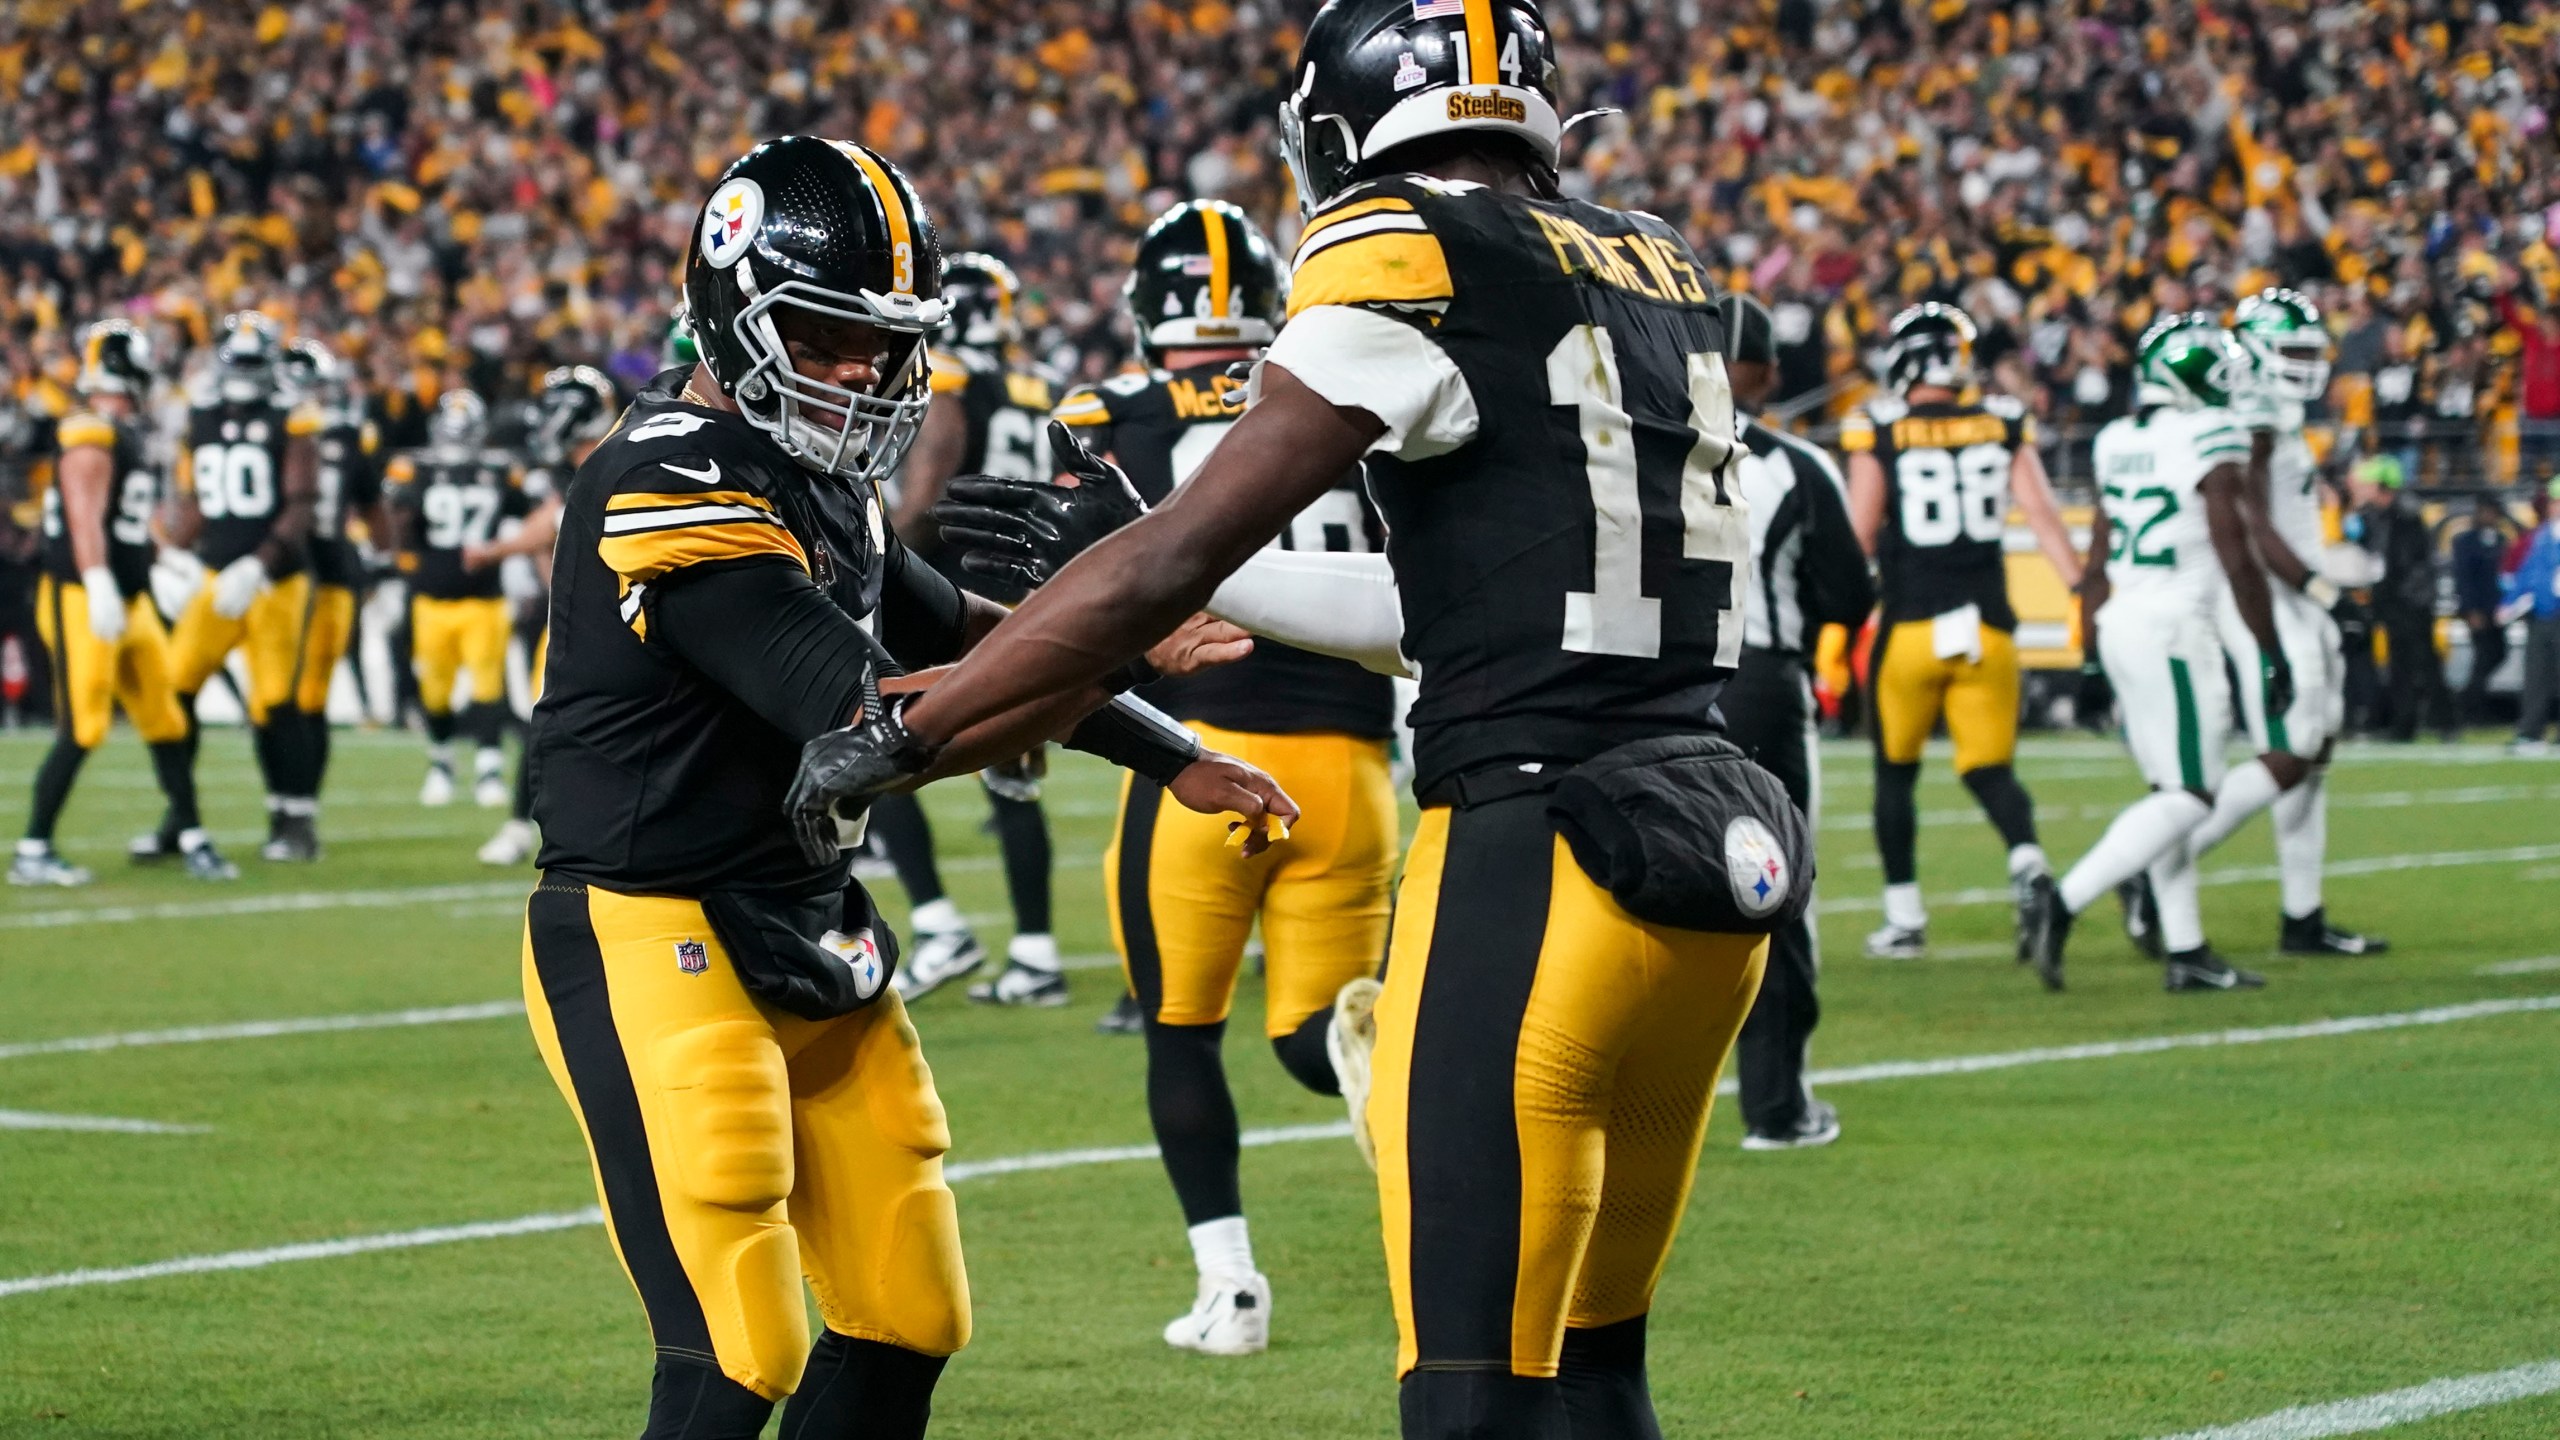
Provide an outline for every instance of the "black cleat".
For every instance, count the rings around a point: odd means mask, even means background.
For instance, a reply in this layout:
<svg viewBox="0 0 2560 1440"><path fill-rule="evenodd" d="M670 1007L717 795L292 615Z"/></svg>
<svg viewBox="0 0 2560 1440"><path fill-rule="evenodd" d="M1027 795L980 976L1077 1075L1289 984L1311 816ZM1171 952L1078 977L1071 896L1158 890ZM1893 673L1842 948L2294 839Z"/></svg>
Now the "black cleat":
<svg viewBox="0 0 2560 1440"><path fill-rule="evenodd" d="M320 846L316 834L316 823L310 816L280 815L274 827L274 834L261 848L260 855L263 860L278 863L311 863L320 857Z"/></svg>
<svg viewBox="0 0 2560 1440"><path fill-rule="evenodd" d="M2347 956L2367 956L2385 953L2390 949L2388 940L2333 928L2326 922L2324 906L2303 917L2284 916L2281 928L2280 947L2281 953Z"/></svg>
<svg viewBox="0 0 2560 1440"><path fill-rule="evenodd" d="M2041 872L2012 875L2011 880L2015 910L2015 960L2018 965L2029 965L2033 959L2032 930L2035 918L2035 880L2043 877Z"/></svg>
<svg viewBox="0 0 2560 1440"><path fill-rule="evenodd" d="M2234 967L2208 947L2170 955L2165 962L2164 988L2171 992L2250 989L2263 988L2266 979L2260 974Z"/></svg>
<svg viewBox="0 0 2560 1440"><path fill-rule="evenodd" d="M2050 875L2039 875L2032 880L2029 907L2033 915L2028 931L2032 962L2041 981L2050 992L2065 989L2063 969L2065 947L2075 918L2060 900L2057 884Z"/></svg>
<svg viewBox="0 0 2560 1440"><path fill-rule="evenodd" d="M185 852L184 859L185 872L191 879L216 883L237 880L239 873L236 866L222 856L208 839L193 849Z"/></svg>
<svg viewBox="0 0 2560 1440"><path fill-rule="evenodd" d="M2166 955L2156 898L2147 873L2119 884L2115 892L2123 911L2123 927L2126 935L2144 955L2155 961L2165 960Z"/></svg>
<svg viewBox="0 0 2560 1440"><path fill-rule="evenodd" d="M178 832L166 828L136 837L128 843L127 855L130 863L141 865L150 865L180 858L183 854Z"/></svg>
<svg viewBox="0 0 2560 1440"><path fill-rule="evenodd" d="M1144 1032L1144 1016L1135 995L1124 992L1113 1008L1097 1019L1095 1026L1097 1033L1108 1035L1135 1035Z"/></svg>

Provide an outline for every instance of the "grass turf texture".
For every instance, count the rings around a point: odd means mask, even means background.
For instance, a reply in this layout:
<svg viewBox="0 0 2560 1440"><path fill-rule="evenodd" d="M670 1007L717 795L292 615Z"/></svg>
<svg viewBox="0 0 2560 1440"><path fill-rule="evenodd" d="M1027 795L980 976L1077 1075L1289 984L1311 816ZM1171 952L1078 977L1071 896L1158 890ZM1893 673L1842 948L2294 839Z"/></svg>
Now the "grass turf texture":
<svg viewBox="0 0 2560 1440"><path fill-rule="evenodd" d="M1743 1156L1730 1101L1718 1108L1688 1224L1654 1312L1652 1374L1667 1433L1688 1437L2144 1437L2549 1357L2560 1303L2560 1233L2544 1221L2560 1175L2560 1093L2548 1081L2556 1014L2520 1014L2437 1027L1837 1087L1847 1137L1824 1152ZM200 1136L0 1131L0 1278L575 1209L593 1202L577 1134L516 1019L0 1060L0 1108L209 1125ZM639 1308L594 1226L560 1233L0 1298L0 1436L620 1437L637 1431L649 1360ZM516 991L519 907L470 856L495 814L414 807L417 748L406 736L341 736L317 868L257 863L254 782L240 736L207 739L207 809L246 873L228 888L123 866L120 848L159 808L139 747L121 731L82 778L63 847L102 876L89 890L0 893L0 1041L493 1000ZM979 1332L939 1391L936 1433L970 1437L1391 1436L1391 1337L1371 1187L1344 1141L1249 1149L1243 1177L1260 1259L1277 1287L1275 1349L1242 1362L1170 1353L1155 1332L1191 1298L1189 1260L1172 1195L1152 1161L1000 1176L960 1186ZM2049 997L2007 959L2008 908L1944 904L1958 889L2001 885L1998 844L1939 758L1924 776L1922 864L1942 960L1884 965L1856 953L1871 913L1830 914L1819 1065L1957 1055L2560 992L2560 973L2479 976L2479 966L2553 952L2560 858L2410 870L2331 881L2336 917L2400 942L2377 961L2275 958L2273 881L2207 888L2207 921L2228 953L2271 974L2261 994L2165 996L2100 908L2079 932L2069 994ZM1091 1032L1115 977L1081 969L1065 1011L990 1011L947 991L917 1009L963 1159L1146 1140L1139 1045ZM2485 748L2352 751L2333 775L2332 855L2341 860L2560 843L2560 766L2499 760ZM1051 780L1062 946L1072 956L1107 951L1097 872L1113 779L1072 756ZM2127 762L2103 742L2040 741L2023 764L2057 862L2069 863L2138 787ZM1003 886L974 786L945 785L928 796L957 898L1001 939ZM1834 746L1823 846L1827 898L1873 899L1864 757ZM1248 1125L1323 1122L1339 1108L1295 1089L1266 1054L1249 981L1228 1058ZM390 891L344 909L33 925L44 912ZM2560 1409L2551 1397L2407 1426L2410 1439L2549 1435ZM0 824L16 827L44 736L0 736ZM2209 870L2269 862L2263 821L2207 862ZM394 903L426 886L486 886L429 903Z"/></svg>

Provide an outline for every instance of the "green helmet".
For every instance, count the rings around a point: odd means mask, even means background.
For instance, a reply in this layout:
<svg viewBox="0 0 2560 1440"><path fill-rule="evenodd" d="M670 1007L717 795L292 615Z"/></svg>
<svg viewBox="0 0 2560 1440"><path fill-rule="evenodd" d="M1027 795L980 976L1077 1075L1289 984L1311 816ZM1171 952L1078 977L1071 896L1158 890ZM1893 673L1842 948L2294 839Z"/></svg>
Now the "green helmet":
<svg viewBox="0 0 2560 1440"><path fill-rule="evenodd" d="M680 305L672 317L665 338L664 345L670 363L676 365L691 365L697 363L700 358L687 313Z"/></svg>
<svg viewBox="0 0 2560 1440"><path fill-rule="evenodd" d="M2330 375L2331 341L2316 304L2299 291L2272 286L2241 301L2234 312L2233 333L2244 355L2270 391L2281 397L2308 403L2322 398Z"/></svg>
<svg viewBox="0 0 2560 1440"><path fill-rule="evenodd" d="M2190 311L2161 317L2142 335L2137 348L2136 377L2147 392L2163 392L2180 408L2193 409L2228 405L2249 364L2230 334L2207 313Z"/></svg>

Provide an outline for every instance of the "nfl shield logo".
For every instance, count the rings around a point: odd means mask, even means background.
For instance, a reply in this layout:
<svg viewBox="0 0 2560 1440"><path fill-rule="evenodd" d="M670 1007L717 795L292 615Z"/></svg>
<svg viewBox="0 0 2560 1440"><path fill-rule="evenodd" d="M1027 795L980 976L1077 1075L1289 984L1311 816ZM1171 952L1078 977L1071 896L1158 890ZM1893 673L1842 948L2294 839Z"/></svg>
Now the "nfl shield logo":
<svg viewBox="0 0 2560 1440"><path fill-rule="evenodd" d="M680 971L690 975L700 975L708 969L707 947L701 942L688 939L675 943L676 962Z"/></svg>

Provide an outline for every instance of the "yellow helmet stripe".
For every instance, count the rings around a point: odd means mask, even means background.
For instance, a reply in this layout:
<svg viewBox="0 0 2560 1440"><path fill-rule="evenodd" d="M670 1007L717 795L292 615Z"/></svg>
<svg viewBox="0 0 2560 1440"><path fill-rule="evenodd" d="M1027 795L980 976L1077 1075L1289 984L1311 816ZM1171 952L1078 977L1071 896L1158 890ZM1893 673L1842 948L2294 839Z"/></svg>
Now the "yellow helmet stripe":
<svg viewBox="0 0 2560 1440"><path fill-rule="evenodd" d="M1225 216L1221 211L1205 207L1199 212L1203 221L1207 253L1210 263L1209 288L1210 318L1229 319L1229 293L1230 277L1229 240Z"/></svg>
<svg viewBox="0 0 2560 1440"><path fill-rule="evenodd" d="M1491 0L1464 0L1463 13L1467 50L1469 83L1480 85L1500 84L1502 78L1498 66L1494 21Z"/></svg>
<svg viewBox="0 0 2560 1440"><path fill-rule="evenodd" d="M914 294L916 262L912 226L900 189L888 172L869 151L857 145L846 144L842 149L865 174L880 199L887 222L893 257L893 290L900 294Z"/></svg>

